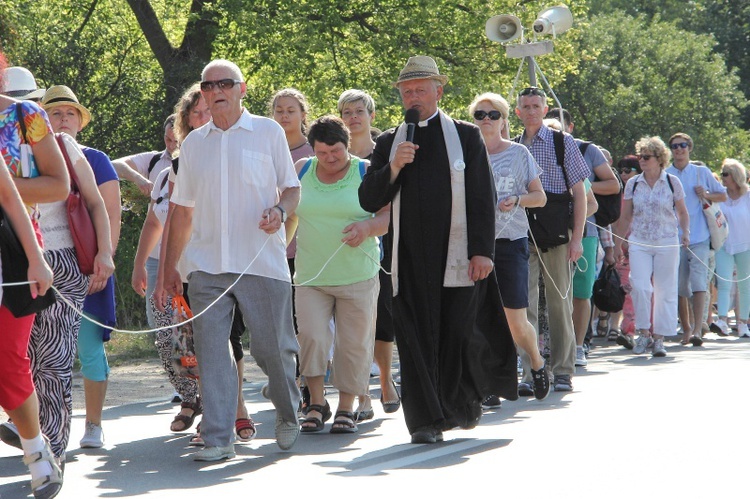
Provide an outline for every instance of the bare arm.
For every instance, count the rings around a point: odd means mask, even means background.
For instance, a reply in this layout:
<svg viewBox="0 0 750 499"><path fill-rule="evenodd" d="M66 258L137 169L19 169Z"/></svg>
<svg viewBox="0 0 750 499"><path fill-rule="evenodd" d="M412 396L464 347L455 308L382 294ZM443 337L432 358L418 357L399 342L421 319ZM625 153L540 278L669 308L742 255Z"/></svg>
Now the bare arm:
<svg viewBox="0 0 750 499"><path fill-rule="evenodd" d="M275 205L264 210L262 219L259 223L258 227L268 234L274 234L279 230L282 224L281 219L282 218L281 211L275 207L280 205L287 214L287 218L295 211L299 203L300 197L300 187L293 187L291 188L286 188L281 194L279 202Z"/></svg>
<svg viewBox="0 0 750 499"><path fill-rule="evenodd" d="M586 217L587 199L583 181L580 181L572 187L573 205L573 219L574 223L573 227L572 236L568 246L568 257L570 261L574 262L578 260L582 254L582 240L584 232L584 226Z"/></svg>
<svg viewBox="0 0 750 499"><path fill-rule="evenodd" d="M345 234L341 241L352 247L356 247L362 244L367 238L379 236L387 233L390 221L390 211L391 205L389 204L378 211L374 217L347 225L341 232Z"/></svg>
<svg viewBox="0 0 750 499"><path fill-rule="evenodd" d="M131 285L136 293L145 297L145 292L147 285L147 273L145 267L147 258L162 236L162 226L158 219L153 211L153 200L149 208L140 236L136 254L134 260L134 265L131 280Z"/></svg>
<svg viewBox="0 0 750 499"><path fill-rule="evenodd" d="M65 162L57 144L54 135L48 133L42 140L31 147L41 176L30 178L12 177L17 189L24 203L29 204L54 202L66 199L69 193L70 181Z"/></svg>
<svg viewBox="0 0 750 499"><path fill-rule="evenodd" d="M134 183L144 195L150 195L153 185L151 181L142 175L136 170L135 165L131 160L121 158L111 161L117 173L120 178Z"/></svg>
<svg viewBox="0 0 750 499"><path fill-rule="evenodd" d="M27 274L27 280L31 281L30 287L32 296L44 295L53 283L53 274L43 257L43 253L37 241L28 213L14 184L2 156L0 156L0 203L20 242L29 261L29 266Z"/></svg>
<svg viewBox="0 0 750 499"><path fill-rule="evenodd" d="M177 268L178 262L190 238L192 231L192 224L194 208L173 204L172 208L171 222L167 233L165 258L163 262L163 272L164 288L166 293L173 296L177 296L182 295L183 290L182 285L182 278Z"/></svg>
<svg viewBox="0 0 750 499"><path fill-rule="evenodd" d="M682 200L675 201L675 208L680 226L682 230L681 244L686 247L690 245L690 224L689 215L685 203L684 199L680 199Z"/></svg>
<svg viewBox="0 0 750 499"><path fill-rule="evenodd" d="M587 200L586 209L586 218L587 218L595 214L598 209L598 203L594 195L593 189L590 189L586 194L586 202Z"/></svg>
<svg viewBox="0 0 750 499"><path fill-rule="evenodd" d="M592 189L595 194L602 195L617 194L620 189L620 184L616 177L614 172L607 163L603 163L593 168L597 180L592 183Z"/></svg>

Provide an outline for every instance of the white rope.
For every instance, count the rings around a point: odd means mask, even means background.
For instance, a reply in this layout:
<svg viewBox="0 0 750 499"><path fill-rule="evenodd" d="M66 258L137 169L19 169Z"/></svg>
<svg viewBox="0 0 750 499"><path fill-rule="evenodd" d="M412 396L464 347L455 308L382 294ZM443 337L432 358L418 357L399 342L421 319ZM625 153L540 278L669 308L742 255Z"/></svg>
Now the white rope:
<svg viewBox="0 0 750 499"><path fill-rule="evenodd" d="M552 277L543 260L540 255L538 257L540 262L545 273L562 299L567 299L572 289L573 276L575 271L575 262L568 262L568 266L570 273L569 284L564 294L562 292L555 281ZM531 238L538 255L541 253L536 242L532 232L529 231Z"/></svg>

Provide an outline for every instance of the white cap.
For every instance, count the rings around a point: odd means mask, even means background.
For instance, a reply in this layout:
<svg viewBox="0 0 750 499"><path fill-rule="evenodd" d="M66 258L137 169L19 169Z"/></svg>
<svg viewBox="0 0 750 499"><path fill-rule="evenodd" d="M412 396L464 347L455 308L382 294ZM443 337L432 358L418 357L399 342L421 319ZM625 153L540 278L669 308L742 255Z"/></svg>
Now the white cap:
<svg viewBox="0 0 750 499"><path fill-rule="evenodd" d="M28 69L21 67L8 67L5 71L5 89L3 93L10 97L28 100L40 100L44 95L46 89L38 89L34 76Z"/></svg>

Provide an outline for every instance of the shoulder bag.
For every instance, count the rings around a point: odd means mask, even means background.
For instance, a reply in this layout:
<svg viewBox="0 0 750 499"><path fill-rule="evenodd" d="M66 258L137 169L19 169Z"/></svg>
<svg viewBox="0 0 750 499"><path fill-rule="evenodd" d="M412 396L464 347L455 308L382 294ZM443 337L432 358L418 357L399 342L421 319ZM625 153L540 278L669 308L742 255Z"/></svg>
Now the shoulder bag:
<svg viewBox="0 0 750 499"><path fill-rule="evenodd" d="M60 134L56 134L56 139L65 160L71 180L71 187L67 202L67 214L70 230L76 251L79 268L84 275L94 274L94 261L98 251L97 237L89 211L79 189L79 181L73 167L64 142Z"/></svg>

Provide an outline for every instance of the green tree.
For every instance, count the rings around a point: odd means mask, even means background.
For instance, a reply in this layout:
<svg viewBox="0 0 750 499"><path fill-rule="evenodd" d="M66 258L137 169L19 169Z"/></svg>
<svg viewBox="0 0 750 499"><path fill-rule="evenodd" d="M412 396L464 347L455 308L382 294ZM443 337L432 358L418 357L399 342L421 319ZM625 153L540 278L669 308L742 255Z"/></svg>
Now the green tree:
<svg viewBox="0 0 750 499"><path fill-rule="evenodd" d="M619 11L595 16L580 40L581 63L557 89L563 103L573 114L577 136L595 141L610 150L615 158L631 153L635 142L644 135L658 135L665 139L677 131L683 131L694 137L696 144L694 156L717 168L724 156L744 156L748 143L747 133L740 128L740 113L747 105L747 101L738 89L739 79L735 71L728 70L721 56L713 50L715 42L712 36L696 34L682 30L673 23L662 21L657 17L650 21L643 14L635 18Z"/></svg>

